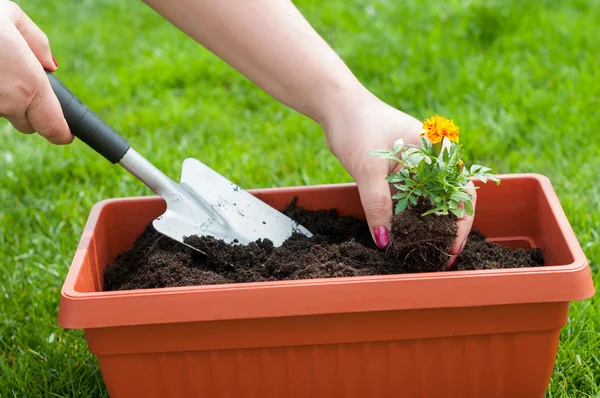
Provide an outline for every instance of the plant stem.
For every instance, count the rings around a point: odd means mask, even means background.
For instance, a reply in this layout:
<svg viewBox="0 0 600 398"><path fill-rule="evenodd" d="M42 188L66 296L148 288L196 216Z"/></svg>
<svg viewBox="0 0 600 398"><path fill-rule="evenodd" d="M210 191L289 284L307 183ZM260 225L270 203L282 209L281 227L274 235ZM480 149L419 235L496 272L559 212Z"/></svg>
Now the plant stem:
<svg viewBox="0 0 600 398"><path fill-rule="evenodd" d="M437 157L438 157L441 152L443 140L443 138L441 142L432 145L432 152L436 158Z"/></svg>

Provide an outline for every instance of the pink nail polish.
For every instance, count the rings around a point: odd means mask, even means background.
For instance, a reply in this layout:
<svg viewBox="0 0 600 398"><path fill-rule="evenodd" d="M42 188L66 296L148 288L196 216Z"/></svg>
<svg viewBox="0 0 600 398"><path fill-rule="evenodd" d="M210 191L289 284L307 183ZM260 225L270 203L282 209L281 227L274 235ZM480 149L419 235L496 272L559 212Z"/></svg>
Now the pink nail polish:
<svg viewBox="0 0 600 398"><path fill-rule="evenodd" d="M53 55L52 54L52 59L56 67L58 67L58 63Z"/></svg>
<svg viewBox="0 0 600 398"><path fill-rule="evenodd" d="M449 269L453 268L456 262L457 262L458 256L458 254L450 263L448 266L448 270Z"/></svg>
<svg viewBox="0 0 600 398"><path fill-rule="evenodd" d="M451 270L454 266L457 260L458 256L457 255L455 256L450 256L453 257L450 261L446 263L445 268L445 270Z"/></svg>
<svg viewBox="0 0 600 398"><path fill-rule="evenodd" d="M376 243L379 248L386 248L389 243L389 231L384 227L380 226L380 227L375 228L374 233Z"/></svg>

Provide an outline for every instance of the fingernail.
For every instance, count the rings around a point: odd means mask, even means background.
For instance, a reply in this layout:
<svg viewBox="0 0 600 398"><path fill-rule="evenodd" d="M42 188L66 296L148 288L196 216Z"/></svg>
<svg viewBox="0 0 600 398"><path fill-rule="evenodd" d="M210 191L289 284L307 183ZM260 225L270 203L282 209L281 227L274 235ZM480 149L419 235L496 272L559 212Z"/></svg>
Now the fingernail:
<svg viewBox="0 0 600 398"><path fill-rule="evenodd" d="M456 255L450 262L447 266L446 269L452 269L454 266L458 258L458 255Z"/></svg>
<svg viewBox="0 0 600 398"><path fill-rule="evenodd" d="M58 67L58 63L53 55L52 54L52 59L56 67Z"/></svg>
<svg viewBox="0 0 600 398"><path fill-rule="evenodd" d="M379 226L381 227L377 227L374 231L374 234L377 246L380 248L386 248L389 243L389 232L386 227Z"/></svg>
<svg viewBox="0 0 600 398"><path fill-rule="evenodd" d="M457 253L457 256L461 253L464 247L466 242L463 242L463 243L459 249Z"/></svg>

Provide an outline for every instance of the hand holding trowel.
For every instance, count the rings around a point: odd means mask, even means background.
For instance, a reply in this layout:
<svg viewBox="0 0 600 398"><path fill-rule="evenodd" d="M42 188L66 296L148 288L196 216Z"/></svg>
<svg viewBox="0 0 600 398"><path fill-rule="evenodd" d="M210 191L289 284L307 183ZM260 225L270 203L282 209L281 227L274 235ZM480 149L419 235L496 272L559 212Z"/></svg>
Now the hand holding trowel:
<svg viewBox="0 0 600 398"><path fill-rule="evenodd" d="M313 236L310 232L280 212L239 187L196 159L188 158L183 163L180 183L174 182L133 149L127 141L102 120L84 104L53 74L46 72L54 92L59 100L63 113L73 135L80 139L112 163L118 163L166 201L167 208L165 213L153 221L154 228L159 232L184 244L184 237L195 235L202 236L209 235L227 242L245 244L261 239L270 239L275 246L279 246L296 231L307 236Z"/></svg>

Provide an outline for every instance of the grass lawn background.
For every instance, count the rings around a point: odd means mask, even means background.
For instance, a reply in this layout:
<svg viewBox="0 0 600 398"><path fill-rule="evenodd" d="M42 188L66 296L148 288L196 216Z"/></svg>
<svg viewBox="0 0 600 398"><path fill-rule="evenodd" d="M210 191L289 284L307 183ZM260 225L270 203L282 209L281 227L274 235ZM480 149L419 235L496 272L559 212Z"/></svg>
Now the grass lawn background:
<svg viewBox="0 0 600 398"><path fill-rule="evenodd" d="M595 283L599 286L600 232L600 116L599 109L600 36L594 27L600 19L600 7L588 1L423 1L359 0L318 3L304 0L295 3L369 88L387 102L421 119L436 113L455 119L467 149L467 161L488 165L497 173L536 172L549 176L593 268ZM218 58L202 48L140 2L111 0L74 2L30 0L18 3L47 34L60 67L57 75L94 110L130 140L133 147L176 180L184 157L196 157L245 188L344 182L353 181L328 151L319 126L275 101ZM60 290L91 206L104 198L151 194L145 187L119 167L111 165L80 142L64 147L52 146L36 135L23 136L1 119L0 123L0 397L76 396L107 396L95 358L88 352L82 331L63 331L56 322ZM548 397L600 397L600 301L596 298L571 306L569 323L564 329Z"/></svg>

